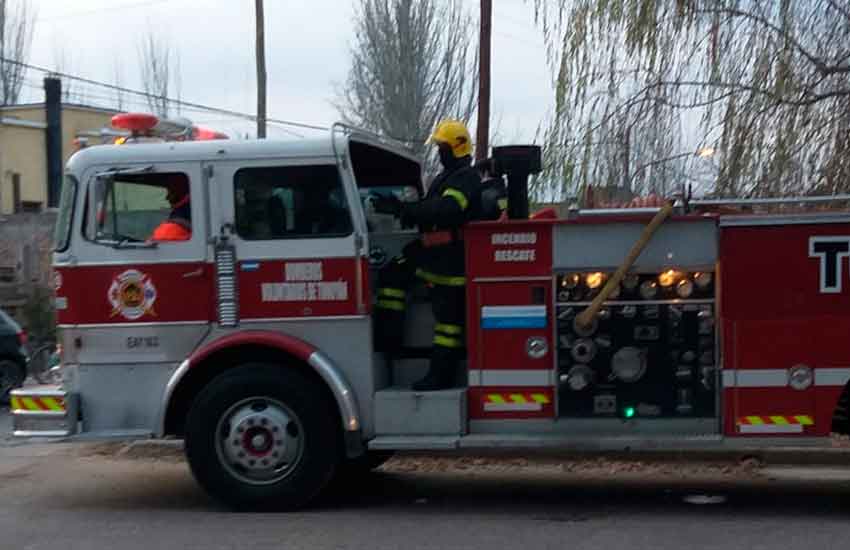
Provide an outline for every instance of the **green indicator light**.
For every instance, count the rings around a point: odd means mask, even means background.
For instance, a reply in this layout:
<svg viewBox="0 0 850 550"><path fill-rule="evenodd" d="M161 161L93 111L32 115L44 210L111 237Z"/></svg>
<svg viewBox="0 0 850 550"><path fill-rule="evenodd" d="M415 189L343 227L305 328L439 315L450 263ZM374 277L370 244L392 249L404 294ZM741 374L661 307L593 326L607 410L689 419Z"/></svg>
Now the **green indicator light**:
<svg viewBox="0 0 850 550"><path fill-rule="evenodd" d="M632 418L636 415L636 411L634 407L627 407L623 409L623 414L625 418Z"/></svg>

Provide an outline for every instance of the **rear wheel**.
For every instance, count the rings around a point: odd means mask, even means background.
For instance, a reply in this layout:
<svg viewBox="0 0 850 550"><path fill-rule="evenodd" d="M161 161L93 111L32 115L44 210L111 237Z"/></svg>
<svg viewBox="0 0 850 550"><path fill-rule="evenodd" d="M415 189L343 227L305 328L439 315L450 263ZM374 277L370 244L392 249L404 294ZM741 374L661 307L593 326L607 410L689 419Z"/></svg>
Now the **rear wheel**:
<svg viewBox="0 0 850 550"><path fill-rule="evenodd" d="M307 504L325 487L333 475L341 454L339 422L323 388L319 384L295 371L269 365L252 364L238 367L221 375L210 383L195 400L187 417L185 440L187 457L194 476L203 487L217 499L237 509L296 509Z"/></svg>
<svg viewBox="0 0 850 550"><path fill-rule="evenodd" d="M19 364L14 361L8 359L0 360L0 404L5 404L9 402L9 395L11 390L22 386L25 378L25 371Z"/></svg>

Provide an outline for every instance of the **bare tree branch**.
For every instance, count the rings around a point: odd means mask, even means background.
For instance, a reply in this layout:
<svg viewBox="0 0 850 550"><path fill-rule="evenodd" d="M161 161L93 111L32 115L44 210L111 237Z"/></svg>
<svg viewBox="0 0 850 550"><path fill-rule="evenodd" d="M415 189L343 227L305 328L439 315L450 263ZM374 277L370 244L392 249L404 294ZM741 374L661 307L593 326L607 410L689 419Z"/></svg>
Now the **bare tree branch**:
<svg viewBox="0 0 850 550"><path fill-rule="evenodd" d="M138 44L138 54L141 71L141 78L144 89L148 94L147 99L150 110L159 116L167 117L169 113L169 91L172 81L172 70L171 65L173 53L168 41L156 35L153 30L149 30L146 34L141 37Z"/></svg>
<svg viewBox="0 0 850 550"><path fill-rule="evenodd" d="M464 11L461 0L361 0L356 14L355 37L351 50L351 65L345 87L338 93L337 108L346 121L407 143L416 153L423 153L426 137L439 119L452 117L468 122L475 112L477 95L477 43L471 17Z"/></svg>
<svg viewBox="0 0 850 550"><path fill-rule="evenodd" d="M25 67L20 63L26 63L28 59L35 19L35 13L28 0L0 0L0 105L8 105L18 103L25 75Z"/></svg>

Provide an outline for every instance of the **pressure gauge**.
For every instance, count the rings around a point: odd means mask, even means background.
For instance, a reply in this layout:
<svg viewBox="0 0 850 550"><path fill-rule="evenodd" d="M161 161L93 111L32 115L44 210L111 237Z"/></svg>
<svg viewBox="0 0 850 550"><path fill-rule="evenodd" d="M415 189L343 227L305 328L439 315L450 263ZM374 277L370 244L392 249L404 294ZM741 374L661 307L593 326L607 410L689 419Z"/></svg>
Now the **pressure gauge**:
<svg viewBox="0 0 850 550"><path fill-rule="evenodd" d="M628 291L634 291L638 287L639 283L639 275L632 273L626 275L623 279L623 288Z"/></svg>
<svg viewBox="0 0 850 550"><path fill-rule="evenodd" d="M577 273L573 273L562 276L561 281L561 287L568 289L573 289L577 287L581 280L581 276Z"/></svg>
<svg viewBox="0 0 850 550"><path fill-rule="evenodd" d="M672 269L663 272L658 276L658 280L659 284L663 287L671 287L676 281L679 275L678 272Z"/></svg>
<svg viewBox="0 0 850 550"><path fill-rule="evenodd" d="M694 282L699 289L705 289L709 287L712 281L713 277L711 272L696 272L693 277Z"/></svg>
<svg viewBox="0 0 850 550"><path fill-rule="evenodd" d="M591 289L597 289L601 287L605 279L605 275L601 272L594 272L586 274L585 280L587 287Z"/></svg>
<svg viewBox="0 0 850 550"><path fill-rule="evenodd" d="M676 293L680 298L685 299L689 298L693 293L694 289L694 285L692 281L688 279L682 279L677 283L676 288Z"/></svg>
<svg viewBox="0 0 850 550"><path fill-rule="evenodd" d="M645 280L640 286L640 294L642 298L646 300L650 300L656 297L658 292L658 283L653 280Z"/></svg>

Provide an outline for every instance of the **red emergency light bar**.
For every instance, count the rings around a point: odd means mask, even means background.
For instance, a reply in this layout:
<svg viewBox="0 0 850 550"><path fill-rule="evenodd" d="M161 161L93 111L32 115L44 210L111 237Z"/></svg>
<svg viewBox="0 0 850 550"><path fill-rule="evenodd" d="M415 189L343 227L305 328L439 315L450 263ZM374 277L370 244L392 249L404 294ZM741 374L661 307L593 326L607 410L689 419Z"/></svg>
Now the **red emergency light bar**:
<svg viewBox="0 0 850 550"><path fill-rule="evenodd" d="M111 122L113 128L131 132L131 138L147 137L158 138L167 141L176 141L191 140L195 141L229 139L226 134L206 128L193 125L189 120L183 118L173 119L161 119L154 115L146 113L120 113L112 117ZM116 143L126 143L128 138L120 138Z"/></svg>

